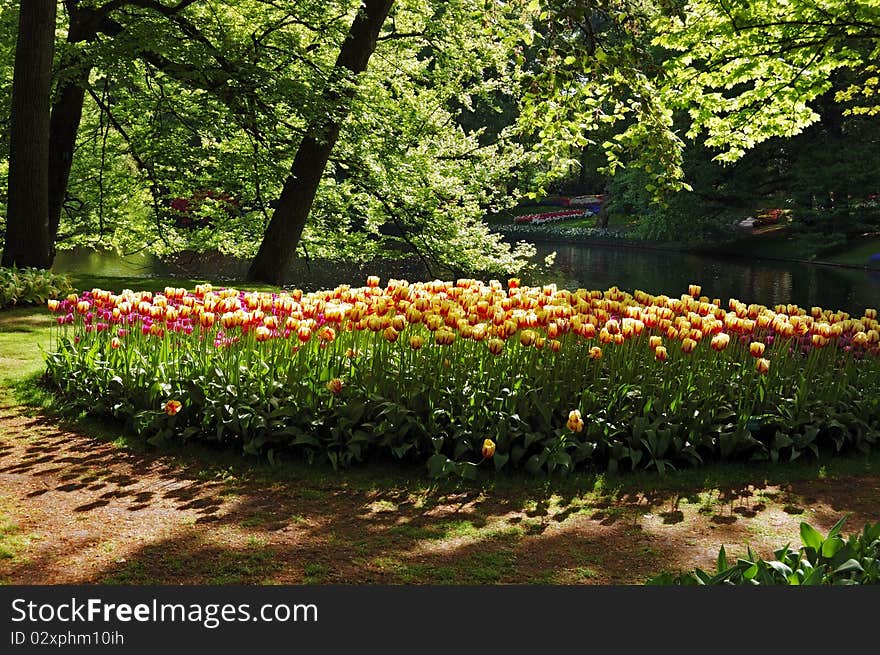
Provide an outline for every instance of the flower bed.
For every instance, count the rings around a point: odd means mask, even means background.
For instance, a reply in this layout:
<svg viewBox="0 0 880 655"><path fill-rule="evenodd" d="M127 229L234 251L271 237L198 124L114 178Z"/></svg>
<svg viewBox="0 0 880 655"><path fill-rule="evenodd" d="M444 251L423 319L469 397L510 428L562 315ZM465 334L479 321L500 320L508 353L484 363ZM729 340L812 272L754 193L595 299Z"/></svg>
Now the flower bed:
<svg viewBox="0 0 880 655"><path fill-rule="evenodd" d="M517 224L540 225L550 222L554 222L572 218L586 216L584 209L576 209L574 210L566 210L533 214L523 215L515 217L514 222Z"/></svg>
<svg viewBox="0 0 880 655"><path fill-rule="evenodd" d="M696 285L678 299L641 292L568 290L469 280L417 283L369 278L366 287L271 294L199 286L192 292L167 287L163 293L95 290L48 303L60 325L48 360L48 378L68 405L89 414L121 418L152 442L193 439L240 445L246 453L326 458L335 466L344 466L376 455L426 463L432 475L475 475L477 466L518 467L533 472L567 472L577 468L665 468L731 458L786 460L821 452L872 448L880 432L880 352L876 309L857 317L816 307L806 311L794 305L771 307L707 299Z"/></svg>

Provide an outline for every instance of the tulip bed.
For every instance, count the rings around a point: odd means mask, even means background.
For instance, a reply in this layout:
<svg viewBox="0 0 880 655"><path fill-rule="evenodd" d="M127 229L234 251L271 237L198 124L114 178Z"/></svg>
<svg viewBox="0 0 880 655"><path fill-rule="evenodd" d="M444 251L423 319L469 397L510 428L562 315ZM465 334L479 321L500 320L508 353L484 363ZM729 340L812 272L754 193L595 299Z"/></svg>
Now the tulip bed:
<svg viewBox="0 0 880 655"><path fill-rule="evenodd" d="M370 277L365 287L272 294L197 286L194 291L166 287L163 293L95 290L48 303L59 324L48 359L47 378L67 406L89 414L120 419L152 442L198 440L236 445L248 453L276 458L283 453L345 466L376 456L425 463L432 475L476 476L477 467L523 468L532 473L567 472L577 469L666 468L724 459L793 459L805 454L871 449L880 434L880 339L876 309L857 317L816 307L808 311L792 305L769 307L706 298L696 285L678 299L641 292L569 290L474 281L411 283Z"/></svg>

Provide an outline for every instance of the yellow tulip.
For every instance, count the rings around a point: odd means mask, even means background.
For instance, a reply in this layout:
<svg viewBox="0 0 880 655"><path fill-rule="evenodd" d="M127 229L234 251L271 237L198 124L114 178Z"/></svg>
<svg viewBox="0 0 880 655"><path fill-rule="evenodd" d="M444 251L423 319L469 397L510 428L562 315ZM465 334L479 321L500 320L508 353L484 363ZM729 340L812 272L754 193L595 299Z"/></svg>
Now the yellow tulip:
<svg viewBox="0 0 880 655"><path fill-rule="evenodd" d="M576 432L581 432L584 427L584 423L581 417L579 410L575 409L570 412L568 417L567 426L571 431Z"/></svg>

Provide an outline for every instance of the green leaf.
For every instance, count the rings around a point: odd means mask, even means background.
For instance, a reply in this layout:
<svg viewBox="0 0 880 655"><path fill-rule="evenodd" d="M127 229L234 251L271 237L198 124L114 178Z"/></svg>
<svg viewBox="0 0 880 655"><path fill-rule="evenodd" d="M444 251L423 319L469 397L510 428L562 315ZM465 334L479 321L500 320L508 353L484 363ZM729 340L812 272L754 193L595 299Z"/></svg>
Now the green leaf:
<svg viewBox="0 0 880 655"><path fill-rule="evenodd" d="M802 541L805 546L813 549L818 553L822 545L823 541L822 535L806 522L802 522L800 525L800 532Z"/></svg>
<svg viewBox="0 0 880 655"><path fill-rule="evenodd" d="M729 567L725 548L722 544L717 559L716 568L716 572L719 573L728 569Z"/></svg>
<svg viewBox="0 0 880 655"><path fill-rule="evenodd" d="M834 575L840 575L856 571L865 572L862 566L856 559L849 559L838 567L831 573Z"/></svg>
<svg viewBox="0 0 880 655"><path fill-rule="evenodd" d="M850 514L847 514L838 521L831 529L828 534L828 540L835 536L839 535L846 520L849 518Z"/></svg>
<svg viewBox="0 0 880 655"><path fill-rule="evenodd" d="M436 453L428 459L427 466L430 476L435 479L443 476L446 471L446 467L449 460L446 456L440 453Z"/></svg>
<svg viewBox="0 0 880 655"><path fill-rule="evenodd" d="M493 458L493 463L496 470L501 470L510 458L510 454L504 454L496 452Z"/></svg>
<svg viewBox="0 0 880 655"><path fill-rule="evenodd" d="M835 535L825 540L821 548L821 556L829 559L835 557L833 556L845 546L844 542L840 537Z"/></svg>

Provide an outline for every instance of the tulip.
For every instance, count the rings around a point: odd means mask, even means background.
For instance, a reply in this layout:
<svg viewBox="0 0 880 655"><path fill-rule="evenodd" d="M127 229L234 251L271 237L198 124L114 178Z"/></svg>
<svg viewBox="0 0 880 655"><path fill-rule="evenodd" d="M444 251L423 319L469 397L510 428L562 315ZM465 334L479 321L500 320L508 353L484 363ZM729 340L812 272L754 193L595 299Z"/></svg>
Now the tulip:
<svg viewBox="0 0 880 655"><path fill-rule="evenodd" d="M572 431L575 432L581 432L584 428L584 422L581 417L579 410L575 409L570 412L566 426Z"/></svg>
<svg viewBox="0 0 880 655"><path fill-rule="evenodd" d="M649 347L653 350L662 345L663 341L661 336L657 335L653 335L649 337Z"/></svg>
<svg viewBox="0 0 880 655"><path fill-rule="evenodd" d="M523 346L527 347L533 345L537 337L536 333L531 330L524 330L520 335L520 342Z"/></svg>
<svg viewBox="0 0 880 655"><path fill-rule="evenodd" d="M424 342L424 338L418 335L412 335L409 340L410 346L413 350L419 350L423 346Z"/></svg>
<svg viewBox="0 0 880 655"><path fill-rule="evenodd" d="M340 378L333 378L327 382L326 387L332 394L337 395L341 392L343 388L343 384Z"/></svg>
<svg viewBox="0 0 880 655"><path fill-rule="evenodd" d="M118 349L122 344L122 343L119 337L113 337L111 340L110 344L112 349Z"/></svg>
<svg viewBox="0 0 880 655"><path fill-rule="evenodd" d="M770 364L769 360L762 358L756 359L756 368L757 372L763 375L767 374L769 372Z"/></svg>
<svg viewBox="0 0 880 655"><path fill-rule="evenodd" d="M870 319L877 319L877 310L873 308L867 308L864 313L864 317Z"/></svg>
<svg viewBox="0 0 880 655"><path fill-rule="evenodd" d="M749 346L749 350L751 355L756 358L759 358L763 356L765 349L765 344L761 342L751 342Z"/></svg>
<svg viewBox="0 0 880 655"><path fill-rule="evenodd" d="M380 278L377 276L368 276L366 282L368 288L377 288L380 282Z"/></svg>
<svg viewBox="0 0 880 655"><path fill-rule="evenodd" d="M53 313L57 312L60 306L60 301L53 299L49 299L47 304L49 311Z"/></svg>
<svg viewBox="0 0 880 655"><path fill-rule="evenodd" d="M455 341L456 337L455 333L445 328L441 328L435 332L435 343L439 345L451 345Z"/></svg>
<svg viewBox="0 0 880 655"><path fill-rule="evenodd" d="M384 339L390 343L393 343L397 341L399 335L398 331L394 329L394 327L389 326L383 331L383 335Z"/></svg>
<svg viewBox="0 0 880 655"><path fill-rule="evenodd" d="M256 340L259 342L264 342L271 338L272 332L270 329L262 325L256 328L255 332Z"/></svg>
<svg viewBox="0 0 880 655"><path fill-rule="evenodd" d="M829 343L829 339L820 334L813 334L811 340L813 346L817 348L823 348Z"/></svg>
<svg viewBox="0 0 880 655"><path fill-rule="evenodd" d="M589 351L589 357L594 360L598 360L602 358L602 352L601 348L597 346L592 346Z"/></svg>
<svg viewBox="0 0 880 655"><path fill-rule="evenodd" d="M489 352L495 355L500 355L503 350L504 346L504 341L498 338L495 338L488 340L487 345Z"/></svg>
<svg viewBox="0 0 880 655"><path fill-rule="evenodd" d="M659 361L666 361L668 357L667 350L664 346L658 346L654 351L655 355L655 359Z"/></svg>
<svg viewBox="0 0 880 655"><path fill-rule="evenodd" d="M697 341L690 338L686 338L682 340L681 349L683 353L688 354L693 352L697 345Z"/></svg>
<svg viewBox="0 0 880 655"><path fill-rule="evenodd" d="M175 400L168 400L164 405L164 411L167 415L172 416L176 415L182 408L182 402Z"/></svg>
<svg viewBox="0 0 880 655"><path fill-rule="evenodd" d="M711 347L713 350L720 351L726 349L730 342L730 338L728 334L723 332L717 334L712 338L711 343Z"/></svg>
<svg viewBox="0 0 880 655"><path fill-rule="evenodd" d="M701 286L697 285L691 284L688 289L689 294L694 298L698 298L701 293Z"/></svg>
<svg viewBox="0 0 880 655"><path fill-rule="evenodd" d="M483 443L481 452L484 459L490 459L494 456L496 449L496 444L490 439L485 439Z"/></svg>

